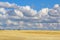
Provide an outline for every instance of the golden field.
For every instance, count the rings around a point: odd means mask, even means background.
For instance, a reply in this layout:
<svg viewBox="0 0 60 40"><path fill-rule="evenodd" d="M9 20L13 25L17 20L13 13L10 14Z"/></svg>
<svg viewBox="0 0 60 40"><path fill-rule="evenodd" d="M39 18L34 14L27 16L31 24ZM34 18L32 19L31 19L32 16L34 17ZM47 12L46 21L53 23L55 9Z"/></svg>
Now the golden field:
<svg viewBox="0 0 60 40"><path fill-rule="evenodd" d="M0 30L0 40L60 40L60 31L51 31L53 30L49 31L45 30L46 31L42 30Z"/></svg>

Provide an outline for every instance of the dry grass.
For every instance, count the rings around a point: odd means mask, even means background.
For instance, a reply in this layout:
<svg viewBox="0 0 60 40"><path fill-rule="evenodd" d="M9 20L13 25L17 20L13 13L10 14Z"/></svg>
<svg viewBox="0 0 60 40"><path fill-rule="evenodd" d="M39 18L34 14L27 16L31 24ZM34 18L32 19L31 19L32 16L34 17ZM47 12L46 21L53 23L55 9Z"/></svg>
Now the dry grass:
<svg viewBox="0 0 60 40"><path fill-rule="evenodd" d="M60 31L50 31L44 30L46 31L42 30L44 31L38 30L0 30L0 40L60 40Z"/></svg>

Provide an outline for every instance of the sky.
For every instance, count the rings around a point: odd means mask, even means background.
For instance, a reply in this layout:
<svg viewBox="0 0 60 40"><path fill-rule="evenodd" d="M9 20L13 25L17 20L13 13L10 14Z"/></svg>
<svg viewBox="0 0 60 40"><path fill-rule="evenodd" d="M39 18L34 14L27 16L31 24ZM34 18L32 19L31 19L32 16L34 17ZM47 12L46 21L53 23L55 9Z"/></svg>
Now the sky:
<svg viewBox="0 0 60 40"><path fill-rule="evenodd" d="M0 0L2 2L3 2L16 3L18 5L25 6L27 5L32 6L30 7L36 10L40 10L40 9L48 7L51 8L56 4L60 4L60 0Z"/></svg>
<svg viewBox="0 0 60 40"><path fill-rule="evenodd" d="M60 30L60 0L0 0L0 29L4 29L13 30L19 29L18 30L20 29L21 30Z"/></svg>

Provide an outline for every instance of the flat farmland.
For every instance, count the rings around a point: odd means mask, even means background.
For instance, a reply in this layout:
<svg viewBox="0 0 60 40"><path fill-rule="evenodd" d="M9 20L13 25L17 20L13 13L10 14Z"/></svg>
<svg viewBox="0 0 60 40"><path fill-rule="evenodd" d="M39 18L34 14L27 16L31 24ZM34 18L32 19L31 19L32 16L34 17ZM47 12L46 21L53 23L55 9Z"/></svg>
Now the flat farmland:
<svg viewBox="0 0 60 40"><path fill-rule="evenodd" d="M55 29L55 31L49 30L51 31L45 30L0 30L0 40L60 40L60 31L56 31Z"/></svg>

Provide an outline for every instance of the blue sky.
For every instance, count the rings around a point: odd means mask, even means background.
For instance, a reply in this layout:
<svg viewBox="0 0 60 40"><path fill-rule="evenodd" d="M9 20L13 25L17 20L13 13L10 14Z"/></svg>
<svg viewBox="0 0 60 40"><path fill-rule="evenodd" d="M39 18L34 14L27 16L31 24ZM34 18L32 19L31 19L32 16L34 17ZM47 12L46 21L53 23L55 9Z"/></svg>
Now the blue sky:
<svg viewBox="0 0 60 40"><path fill-rule="evenodd" d="M0 0L2 2L3 2L16 3L18 5L25 6L27 5L32 6L30 7L36 10L40 10L40 9L48 7L51 8L56 4L60 4L60 0Z"/></svg>

